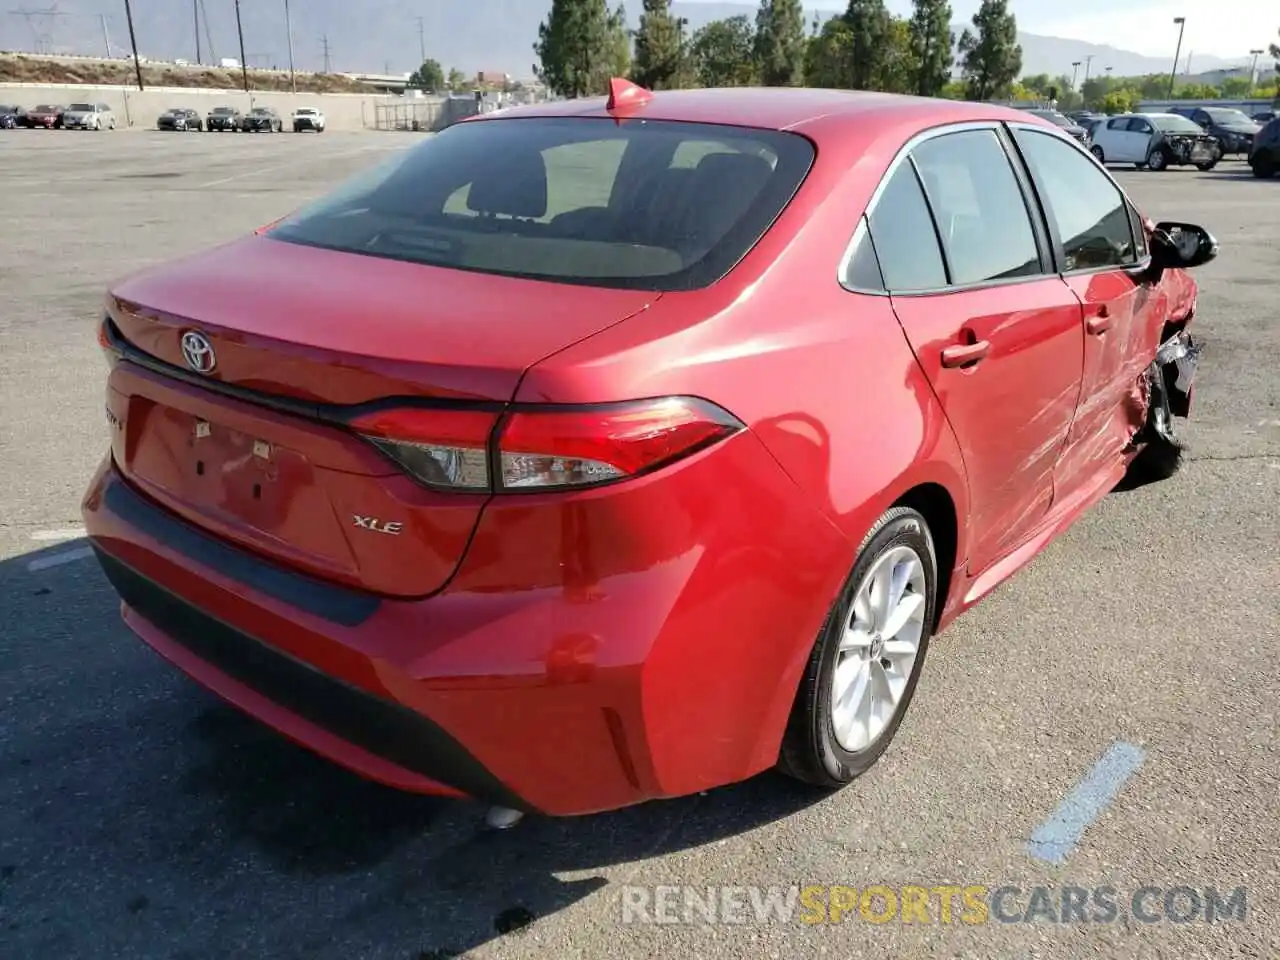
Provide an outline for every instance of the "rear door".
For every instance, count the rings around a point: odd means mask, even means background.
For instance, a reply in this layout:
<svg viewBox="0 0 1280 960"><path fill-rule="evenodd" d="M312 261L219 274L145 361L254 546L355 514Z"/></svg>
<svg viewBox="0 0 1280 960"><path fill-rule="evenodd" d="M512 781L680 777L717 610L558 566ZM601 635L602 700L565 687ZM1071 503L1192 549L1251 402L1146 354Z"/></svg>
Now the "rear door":
<svg viewBox="0 0 1280 960"><path fill-rule="evenodd" d="M1127 148L1127 154L1126 158L1136 163L1146 163L1155 133L1155 127L1144 117L1132 117L1128 122L1128 131L1126 135Z"/></svg>
<svg viewBox="0 0 1280 960"><path fill-rule="evenodd" d="M1044 224L1032 213L1022 172L1011 163L1004 132L993 123L940 131L917 145L890 176L869 217L870 230L896 314L959 440L969 481L971 509L970 571L980 572L1025 539L1044 516L1053 500L1053 471L1073 419L1081 378L1081 308L1078 300L1052 269Z"/></svg>
<svg viewBox="0 0 1280 960"><path fill-rule="evenodd" d="M1026 162L1045 210L1060 271L1084 308L1084 359L1081 401L1057 475L1059 495L1068 495L1117 463L1135 432L1142 426L1146 408L1140 385L1143 372L1154 356L1167 310L1167 298L1158 286L1143 279L1139 266L1147 256L1145 231L1141 217L1109 175L1074 145L1031 126L1013 126L1013 137Z"/></svg>

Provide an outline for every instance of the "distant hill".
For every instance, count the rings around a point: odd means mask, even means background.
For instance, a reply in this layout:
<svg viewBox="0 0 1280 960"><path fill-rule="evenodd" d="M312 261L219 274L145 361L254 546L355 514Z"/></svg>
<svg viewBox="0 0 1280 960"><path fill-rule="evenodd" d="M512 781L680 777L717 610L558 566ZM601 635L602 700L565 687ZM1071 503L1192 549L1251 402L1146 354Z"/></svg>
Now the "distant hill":
<svg viewBox="0 0 1280 960"><path fill-rule="evenodd" d="M528 78L532 72L537 27L549 8L549 0L341 0L291 0L295 63L299 69L318 70L325 66L324 41L328 42L333 71L405 72L415 68L420 58L419 15L427 55L469 74L486 69ZM92 0L25 3L25 10L55 8L60 15L0 13L0 49L102 55L105 51L101 10L111 7L104 19L113 54L128 52L129 36L121 4ZM1073 40L1021 33L1025 74L1070 74L1072 62L1091 56L1095 76L1109 66L1116 76L1168 71L1168 58L1153 58L1107 46ZM140 54L152 59L196 59L195 26L200 0L131 0ZM288 56L283 0L245 0L241 5L247 62L255 67L287 66ZM204 0L201 21L202 60L240 56L231 0ZM673 6L692 31L714 19L741 14L754 17L754 3L677 3ZM1192 65L1199 72L1228 68L1233 62L1200 55ZM626 4L633 20L638 20L640 0ZM211 50L202 27L207 19Z"/></svg>

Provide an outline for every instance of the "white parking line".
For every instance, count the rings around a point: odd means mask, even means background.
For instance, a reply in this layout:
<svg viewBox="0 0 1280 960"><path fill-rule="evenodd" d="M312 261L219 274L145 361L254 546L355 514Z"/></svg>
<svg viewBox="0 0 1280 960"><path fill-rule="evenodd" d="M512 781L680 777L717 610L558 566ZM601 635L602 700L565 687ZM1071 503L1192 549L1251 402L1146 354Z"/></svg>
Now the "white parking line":
<svg viewBox="0 0 1280 960"><path fill-rule="evenodd" d="M31 561L27 565L28 572L39 572L51 568L88 558L94 555L92 548L84 547L44 557Z"/></svg>
<svg viewBox="0 0 1280 960"><path fill-rule="evenodd" d="M42 530L32 532L29 536L31 540L39 542L57 542L78 539L87 535L84 527L72 527L70 528Z"/></svg>

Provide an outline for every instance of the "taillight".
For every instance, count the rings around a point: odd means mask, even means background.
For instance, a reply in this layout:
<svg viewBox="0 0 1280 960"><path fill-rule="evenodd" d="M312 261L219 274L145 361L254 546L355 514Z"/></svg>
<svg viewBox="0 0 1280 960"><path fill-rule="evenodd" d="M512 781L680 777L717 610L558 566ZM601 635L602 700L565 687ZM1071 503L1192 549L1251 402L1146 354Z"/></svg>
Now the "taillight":
<svg viewBox="0 0 1280 960"><path fill-rule="evenodd" d="M567 407L543 406L513 408L500 418L493 413L401 408L361 415L349 425L419 481L430 487L460 491L528 491L587 487L616 482L648 473L688 456L737 432L743 425L720 407L696 398L676 397L624 403Z"/></svg>
<svg viewBox="0 0 1280 960"><path fill-rule="evenodd" d="M406 408L397 408L363 415L350 422L354 429L417 480L434 488L482 492L491 489L491 483L487 445L498 415L494 413Z"/></svg>
<svg viewBox="0 0 1280 960"><path fill-rule="evenodd" d="M109 329L110 319L106 317L99 325L97 331L97 340L106 357L109 366L114 364L120 357L120 350L111 338Z"/></svg>

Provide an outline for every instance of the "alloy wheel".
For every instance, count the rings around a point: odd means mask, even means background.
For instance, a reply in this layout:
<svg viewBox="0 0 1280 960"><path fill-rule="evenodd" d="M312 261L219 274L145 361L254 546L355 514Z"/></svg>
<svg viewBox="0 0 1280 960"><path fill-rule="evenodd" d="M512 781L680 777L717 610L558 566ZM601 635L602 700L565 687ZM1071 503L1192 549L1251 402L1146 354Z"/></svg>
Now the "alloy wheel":
<svg viewBox="0 0 1280 960"><path fill-rule="evenodd" d="M925 631L926 591L925 569L920 557L910 546L896 545L879 557L857 587L850 616L841 639L831 683L832 722L836 739L842 749L852 753L863 751L877 741L899 711L913 671Z"/></svg>

